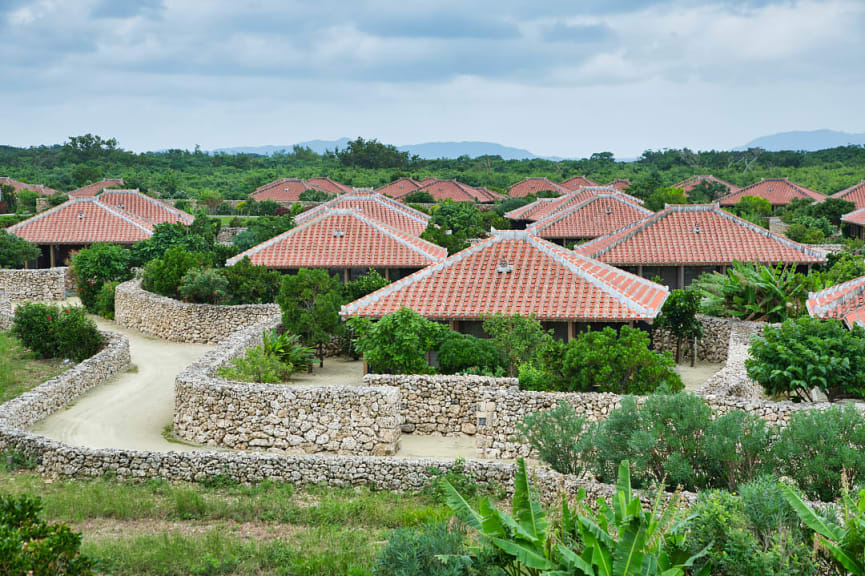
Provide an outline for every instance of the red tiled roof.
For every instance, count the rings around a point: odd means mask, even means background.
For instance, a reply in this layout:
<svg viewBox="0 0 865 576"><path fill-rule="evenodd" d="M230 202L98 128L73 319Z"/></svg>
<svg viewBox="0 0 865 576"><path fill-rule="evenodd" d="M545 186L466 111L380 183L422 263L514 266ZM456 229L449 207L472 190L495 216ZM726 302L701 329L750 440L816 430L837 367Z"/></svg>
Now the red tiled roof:
<svg viewBox="0 0 865 576"><path fill-rule="evenodd" d="M112 206L143 219L152 224L159 224L168 222L173 223L180 222L188 225L192 223L194 219L191 215L148 196L136 190L106 190L97 196L100 203Z"/></svg>
<svg viewBox="0 0 865 576"><path fill-rule="evenodd" d="M536 315L540 320L579 321L615 321L652 320L658 313L669 292L665 287L575 253L524 231L497 231L495 235L434 265L413 274L343 307L343 316L379 317L392 313L405 306L428 318L439 319L478 319L488 314L498 313Z"/></svg>
<svg viewBox="0 0 865 576"><path fill-rule="evenodd" d="M576 190L582 187L593 186L599 186L598 183L584 176L575 176L564 181L560 183L560 186L565 188L569 190Z"/></svg>
<svg viewBox="0 0 865 576"><path fill-rule="evenodd" d="M772 206L788 205L794 198L805 198L817 201L825 199L824 195L794 183L785 178L762 179L762 180L723 197L719 201L720 205L725 206L736 205L744 196L756 196L768 200Z"/></svg>
<svg viewBox="0 0 865 576"><path fill-rule="evenodd" d="M831 195L830 197L854 202L856 211L865 207L865 180L862 181L848 188Z"/></svg>
<svg viewBox="0 0 865 576"><path fill-rule="evenodd" d="M442 200L449 199L455 201L461 201L485 203L490 203L500 199L504 199L505 196L488 190L484 188L474 188L456 180L436 180L427 183L414 190L408 190L401 194L394 195L394 199L400 199L409 194L418 191L426 191L438 202Z"/></svg>
<svg viewBox="0 0 865 576"><path fill-rule="evenodd" d="M121 187L125 184L122 178L116 179L104 179L98 182L86 185L70 192L67 196L80 198L87 197L92 197L96 195L106 188L115 187Z"/></svg>
<svg viewBox="0 0 865 576"><path fill-rule="evenodd" d="M299 224L330 209L350 209L358 211L366 217L412 236L420 236L426 228L429 220L428 215L389 198L379 193L361 192L356 192L339 196L310 210L306 211L295 217L295 221Z"/></svg>
<svg viewBox="0 0 865 576"><path fill-rule="evenodd" d="M420 188L421 184L411 178L403 177L387 184L375 190L376 192L393 197L404 195L412 192Z"/></svg>
<svg viewBox="0 0 865 576"><path fill-rule="evenodd" d="M45 211L7 229L8 232L36 244L70 244L75 245L108 242L122 244L129 244L149 238L152 234L153 224L125 211L101 202L95 198L73 198L58 206Z"/></svg>
<svg viewBox="0 0 865 576"><path fill-rule="evenodd" d="M636 204L623 199L619 195L609 194L591 194L581 203L560 210L529 227L529 231L545 239L572 239L593 238L619 230L652 215L652 212Z"/></svg>
<svg viewBox="0 0 865 576"><path fill-rule="evenodd" d="M702 182L706 181L708 182L720 184L728 188L728 193L733 193L739 190L739 187L715 177L711 175L695 175L674 185L673 187L682 189L686 194L696 187Z"/></svg>
<svg viewBox="0 0 865 576"><path fill-rule="evenodd" d="M438 180L437 178L433 177L425 177L418 182L422 186Z"/></svg>
<svg viewBox="0 0 865 576"><path fill-rule="evenodd" d="M311 190L319 190L331 194L341 194L351 190L351 188L336 182L326 177L316 177L306 181L296 178L280 178L257 188L250 196L257 201L270 200L281 202L297 202L304 191Z"/></svg>
<svg viewBox="0 0 865 576"><path fill-rule="evenodd" d="M841 222L852 224L855 224L861 226L865 226L865 207L864 207L846 214L841 217Z"/></svg>
<svg viewBox="0 0 865 576"><path fill-rule="evenodd" d="M527 205L504 214L506 218L514 220L540 221L560 211L579 204L583 202L591 196L598 194L611 194L631 203L641 205L643 201L635 197L619 191L611 187L600 186L596 187L583 187L558 198L550 199L541 198Z"/></svg>
<svg viewBox="0 0 865 576"><path fill-rule="evenodd" d="M315 177L307 180L306 182L309 187L325 191L334 194L341 194L353 191L352 187L339 183L328 177Z"/></svg>
<svg viewBox="0 0 865 576"><path fill-rule="evenodd" d="M543 177L529 177L511 186L508 193L511 197L515 197L519 198L531 195L535 196L538 192L545 191L553 191L559 194L566 194L568 190L562 186L551 181L547 178Z"/></svg>
<svg viewBox="0 0 865 576"><path fill-rule="evenodd" d="M674 205L624 229L590 241L575 248L580 253L614 265L664 265L728 265L737 260L773 264L805 264L826 262L825 255L821 252L773 233L711 205Z"/></svg>
<svg viewBox="0 0 865 576"><path fill-rule="evenodd" d="M607 184L608 187L612 187L621 192L625 192L632 183L629 179L622 178L618 178L613 180Z"/></svg>
<svg viewBox="0 0 865 576"><path fill-rule="evenodd" d="M31 184L23 182L7 177L0 177L0 184L4 184L12 186L15 190L17 192L21 190L30 190L46 196L50 196L58 193L57 191L41 184Z"/></svg>
<svg viewBox="0 0 865 576"><path fill-rule="evenodd" d="M290 230L229 259L226 265L232 265L248 255L253 264L276 268L366 268L423 267L443 260L448 253L445 249L414 236L400 232L352 210L327 209Z"/></svg>
<svg viewBox="0 0 865 576"><path fill-rule="evenodd" d="M821 318L841 318L848 327L858 324L865 326L865 276L816 292L809 293L809 298L806 302L806 308L811 316Z"/></svg>

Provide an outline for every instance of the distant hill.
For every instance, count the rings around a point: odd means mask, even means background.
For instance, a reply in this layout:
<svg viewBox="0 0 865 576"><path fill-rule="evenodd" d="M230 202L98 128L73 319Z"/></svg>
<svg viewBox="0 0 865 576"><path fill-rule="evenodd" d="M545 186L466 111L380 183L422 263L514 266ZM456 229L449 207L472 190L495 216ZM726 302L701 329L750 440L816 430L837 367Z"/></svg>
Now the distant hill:
<svg viewBox="0 0 865 576"><path fill-rule="evenodd" d="M408 145L396 146L399 150L428 159L448 158L454 159L464 155L473 158L486 155L497 155L506 160L513 159L530 159L539 157L526 150L505 146L497 143L487 142L428 142ZM214 150L211 152L218 153L237 154L241 153L265 155L270 156L276 152L292 150L293 145L268 145L264 146L234 147ZM315 140L296 143L300 146L308 147L318 154L322 154L327 150L341 149L345 148L350 138L341 138L336 140Z"/></svg>
<svg viewBox="0 0 865 576"><path fill-rule="evenodd" d="M849 145L865 145L865 133L850 133L825 129L810 131L795 131L778 133L757 138L745 145L742 149L757 147L770 151L792 150L797 151L814 151Z"/></svg>

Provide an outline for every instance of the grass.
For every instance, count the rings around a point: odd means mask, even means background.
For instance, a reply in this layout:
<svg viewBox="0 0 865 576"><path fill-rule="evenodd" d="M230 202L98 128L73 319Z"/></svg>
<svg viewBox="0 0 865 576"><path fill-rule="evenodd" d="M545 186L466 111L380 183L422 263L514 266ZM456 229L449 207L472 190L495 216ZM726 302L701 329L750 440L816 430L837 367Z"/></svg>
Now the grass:
<svg viewBox="0 0 865 576"><path fill-rule="evenodd" d="M0 332L0 404L12 399L65 371L70 366L59 359L38 359L9 334Z"/></svg>

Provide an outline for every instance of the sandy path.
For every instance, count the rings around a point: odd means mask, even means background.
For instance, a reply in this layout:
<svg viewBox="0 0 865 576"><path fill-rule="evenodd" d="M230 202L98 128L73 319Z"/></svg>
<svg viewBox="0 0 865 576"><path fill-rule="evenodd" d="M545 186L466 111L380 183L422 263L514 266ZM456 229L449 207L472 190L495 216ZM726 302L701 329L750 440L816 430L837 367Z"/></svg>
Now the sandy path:
<svg viewBox="0 0 865 576"><path fill-rule="evenodd" d="M96 318L99 328L124 333L129 339L133 370L122 374L113 381L95 388L83 395L73 404L36 424L32 430L36 433L71 444L95 448L117 448L162 451L187 451L195 448L166 441L162 435L163 429L173 421L175 375L210 349L210 345L173 343L149 337L138 332L119 327L114 322Z"/></svg>

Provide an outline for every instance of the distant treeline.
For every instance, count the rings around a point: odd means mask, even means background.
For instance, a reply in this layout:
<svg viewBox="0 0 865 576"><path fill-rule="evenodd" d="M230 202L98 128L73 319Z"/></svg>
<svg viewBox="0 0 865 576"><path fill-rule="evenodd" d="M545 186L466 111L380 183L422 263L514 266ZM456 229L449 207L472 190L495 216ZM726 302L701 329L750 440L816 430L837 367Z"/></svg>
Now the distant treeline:
<svg viewBox="0 0 865 576"><path fill-rule="evenodd" d="M710 174L741 186L769 177L786 177L807 187L830 195L865 179L865 146L848 146L814 152L770 152L759 149L698 152L687 150L647 151L635 162L617 162L610 152L601 152L579 160L504 160L499 156L430 160L425 160L374 140L356 139L344 149L318 154L307 148L295 147L292 151L266 156L247 154L208 154L199 150L173 150L137 154L122 149L116 140L87 135L72 137L62 145L19 148L0 145L0 175L65 191L104 178L123 178L127 186L164 197L194 197L207 190L217 191L225 199L242 199L257 187L279 177L299 177L327 176L354 187L378 187L401 176L455 178L474 186L484 186L504 193L513 184L528 176L545 176L556 182L580 174L604 184L615 178L629 178L636 184L653 181L669 186L695 174Z"/></svg>

